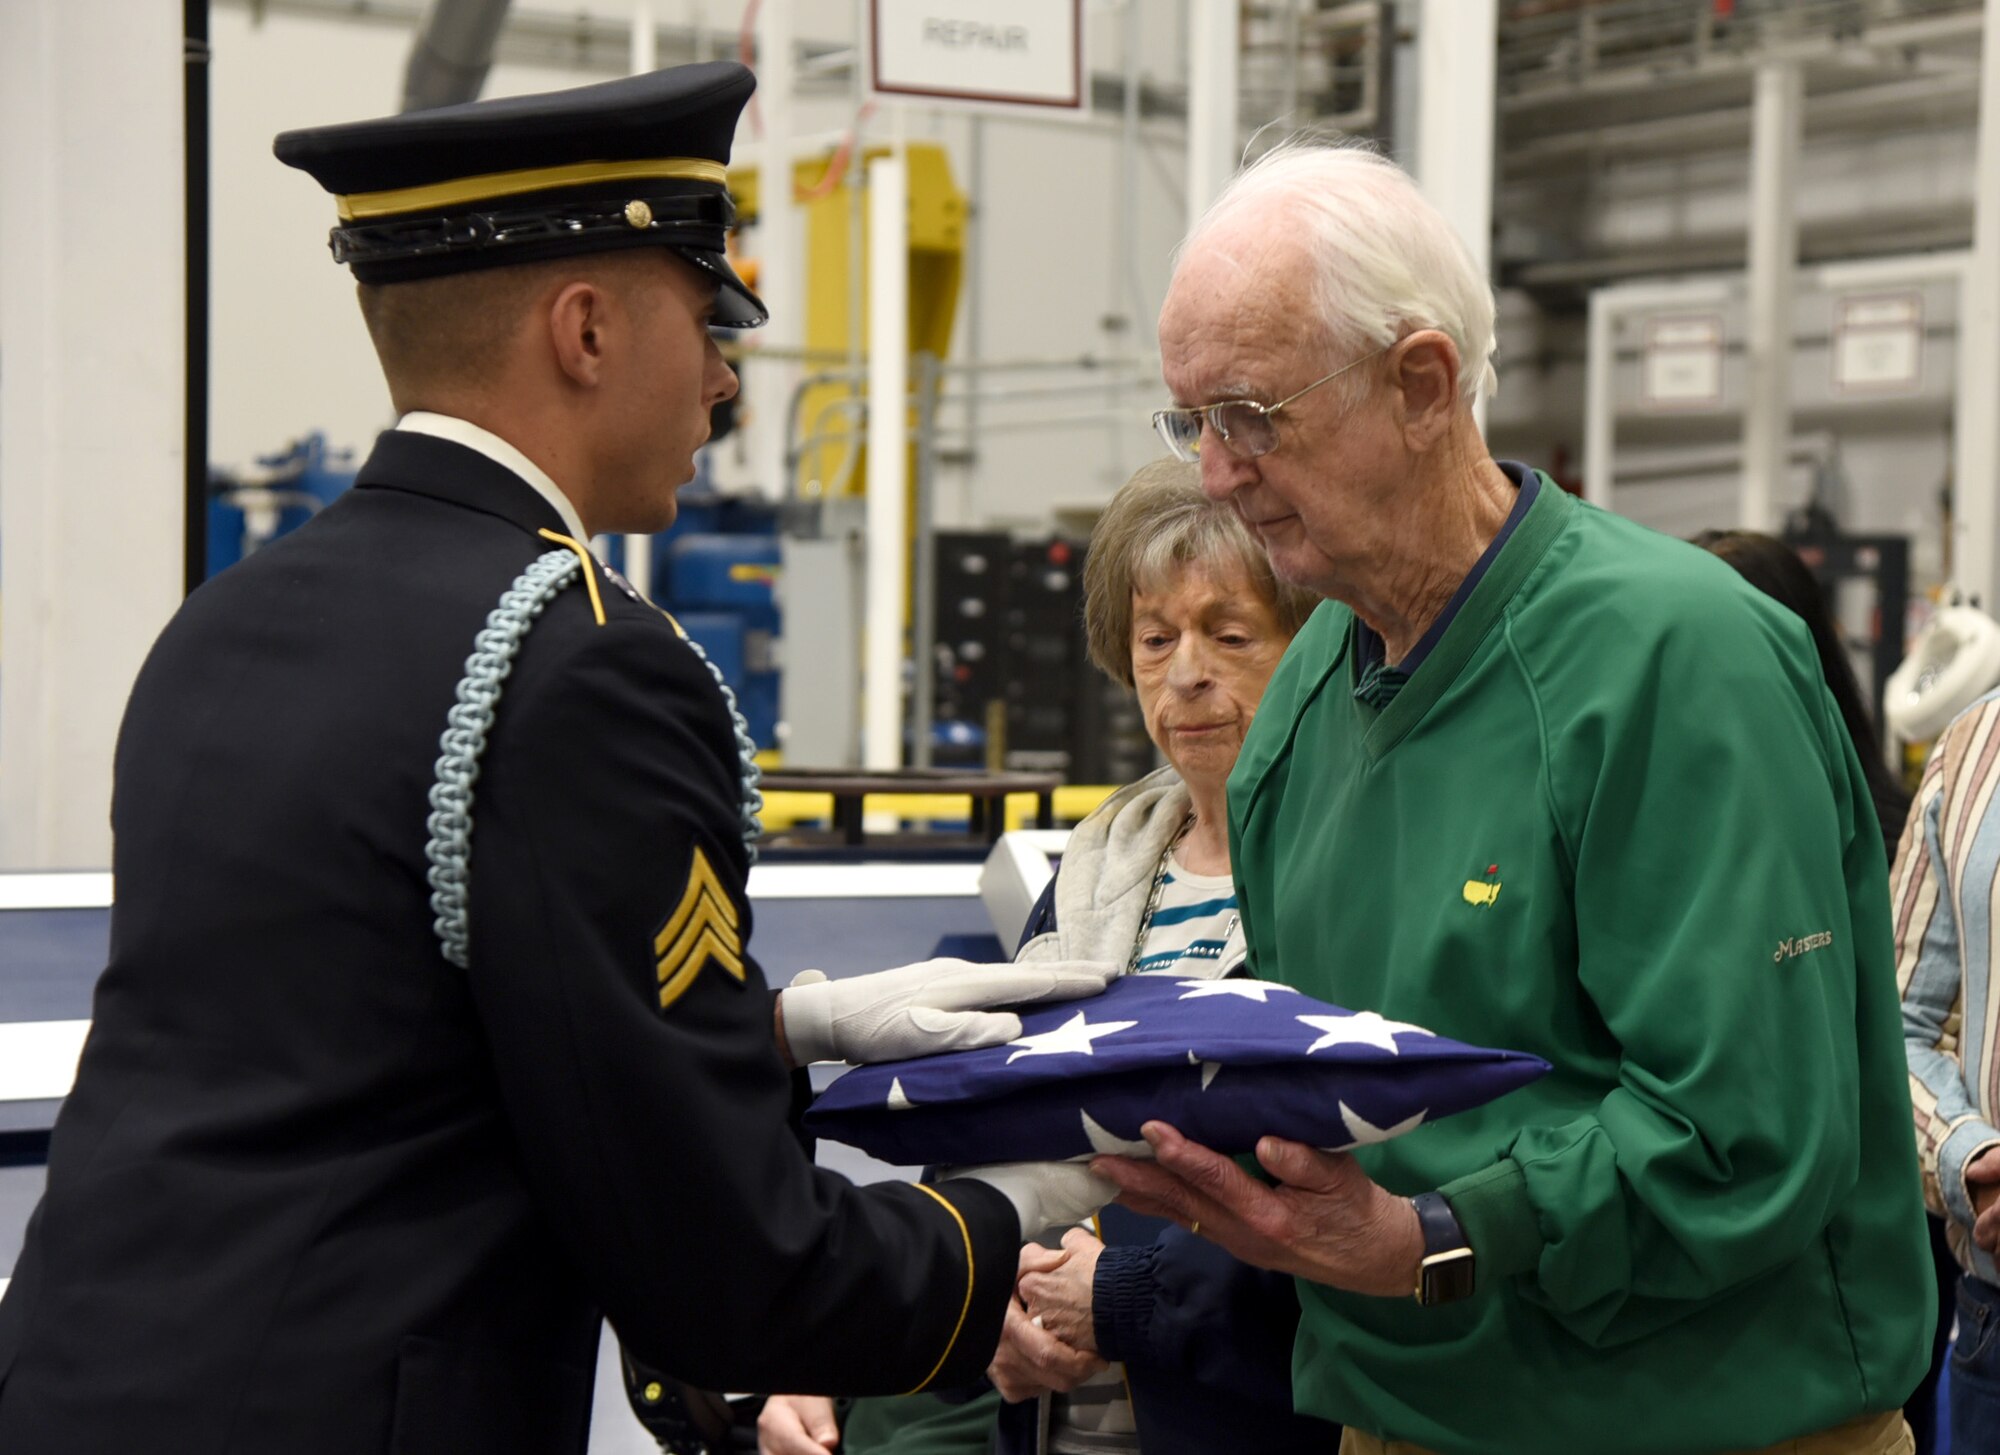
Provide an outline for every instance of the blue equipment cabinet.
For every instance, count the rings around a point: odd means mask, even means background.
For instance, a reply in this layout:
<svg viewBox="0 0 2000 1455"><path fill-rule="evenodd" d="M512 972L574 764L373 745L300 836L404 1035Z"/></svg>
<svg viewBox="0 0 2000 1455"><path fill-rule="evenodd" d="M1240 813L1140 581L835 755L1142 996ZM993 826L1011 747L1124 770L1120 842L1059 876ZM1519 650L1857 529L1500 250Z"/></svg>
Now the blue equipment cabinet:
<svg viewBox="0 0 2000 1455"><path fill-rule="evenodd" d="M652 598L670 610L722 671L760 748L775 746L779 691L775 643L781 624L774 591L780 560L775 510L763 501L690 490L682 494L674 528L653 538ZM329 450L324 435L313 431L279 454L258 459L261 475L245 480L218 473L210 479L206 575L211 577L259 547L297 528L353 485L352 452ZM599 543L611 565L623 569L625 537L616 534Z"/></svg>
<svg viewBox="0 0 2000 1455"><path fill-rule="evenodd" d="M212 577L259 547L296 529L352 486L355 475L351 451L329 451L323 432L313 431L280 453L256 461L268 474L249 482L211 471L209 487L206 577Z"/></svg>
<svg viewBox="0 0 2000 1455"><path fill-rule="evenodd" d="M660 595L690 635L707 651L736 693L751 734L759 747L773 747L778 711L778 679L774 643L782 627L774 590L780 566L780 544L773 534L676 532L668 546L668 568Z"/></svg>

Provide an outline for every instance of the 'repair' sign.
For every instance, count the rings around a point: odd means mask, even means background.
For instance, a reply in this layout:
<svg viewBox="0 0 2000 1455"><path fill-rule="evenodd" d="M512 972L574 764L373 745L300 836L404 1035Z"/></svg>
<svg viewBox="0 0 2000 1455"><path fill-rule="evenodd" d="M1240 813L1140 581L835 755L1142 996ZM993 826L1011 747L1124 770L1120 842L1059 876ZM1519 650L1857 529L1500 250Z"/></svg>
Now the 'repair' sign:
<svg viewBox="0 0 2000 1455"><path fill-rule="evenodd" d="M871 90L879 96L906 101L927 101L1004 110L1023 108L1044 113L1086 114L1082 0L870 0Z"/></svg>

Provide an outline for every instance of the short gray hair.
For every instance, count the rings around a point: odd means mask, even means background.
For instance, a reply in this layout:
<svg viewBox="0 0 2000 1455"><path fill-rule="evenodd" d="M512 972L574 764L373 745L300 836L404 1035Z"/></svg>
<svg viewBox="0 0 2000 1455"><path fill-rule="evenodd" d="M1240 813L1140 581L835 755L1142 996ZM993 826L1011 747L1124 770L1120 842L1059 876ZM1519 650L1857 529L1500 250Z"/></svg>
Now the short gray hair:
<svg viewBox="0 0 2000 1455"><path fill-rule="evenodd" d="M1130 689L1135 682L1132 664L1132 603L1135 592L1161 589L1179 568L1190 563L1240 566L1253 589L1267 603L1287 636L1295 635L1319 602L1319 597L1275 578L1267 557L1232 507L1210 500L1201 490L1199 466L1164 458L1142 467L1113 497L1093 528L1084 568L1084 612L1088 653L1094 665Z"/></svg>
<svg viewBox="0 0 2000 1455"><path fill-rule="evenodd" d="M1181 257L1209 230L1251 208L1272 210L1299 224L1312 264L1312 303L1324 325L1331 353L1343 354L1388 347L1416 329L1438 329L1454 341L1461 360L1460 394L1469 407L1498 389L1493 367L1495 303L1490 281L1479 272L1462 240L1404 170L1363 143L1291 139L1277 146L1236 175L1181 244ZM1364 386L1358 375L1337 383L1353 400Z"/></svg>

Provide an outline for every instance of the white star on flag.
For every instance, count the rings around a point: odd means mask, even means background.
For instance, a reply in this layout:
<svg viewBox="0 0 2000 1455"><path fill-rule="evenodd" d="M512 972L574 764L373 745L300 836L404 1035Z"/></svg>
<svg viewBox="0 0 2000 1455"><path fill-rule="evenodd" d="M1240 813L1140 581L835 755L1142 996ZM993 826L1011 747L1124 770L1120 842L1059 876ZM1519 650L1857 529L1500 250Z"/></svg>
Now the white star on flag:
<svg viewBox="0 0 2000 1455"><path fill-rule="evenodd" d="M1150 1160L1155 1156L1152 1146L1143 1140L1131 1141L1121 1139L1097 1122L1087 1111L1080 1112L1084 1132L1095 1153L1127 1156Z"/></svg>
<svg viewBox="0 0 2000 1455"><path fill-rule="evenodd" d="M1180 1001L1217 996L1233 996L1268 1004L1268 992L1298 993L1294 987L1275 983L1238 978L1240 979L1188 980L1177 982L1177 987L1189 992L1178 997Z"/></svg>
<svg viewBox="0 0 2000 1455"><path fill-rule="evenodd" d="M1355 1145L1379 1143L1412 1131L1424 1122L1428 1109L1418 1111L1415 1115L1387 1128L1377 1127L1352 1110L1345 1102L1339 1102L1338 1109Z"/></svg>
<svg viewBox="0 0 2000 1455"><path fill-rule="evenodd" d="M1026 1035L1007 1043L1021 1048L1007 1058L1007 1065L1025 1056L1060 1054L1094 1054L1092 1043L1098 1039L1135 1026L1137 1021L1118 1021L1090 1025L1082 1011L1054 1030Z"/></svg>
<svg viewBox="0 0 2000 1455"><path fill-rule="evenodd" d="M1327 1047L1342 1044L1368 1044L1400 1055L1400 1051L1393 1038L1398 1033L1434 1036L1434 1032L1420 1026L1387 1020L1375 1012L1366 1011L1344 1016L1299 1016L1294 1019L1323 1034L1307 1049L1307 1055Z"/></svg>
<svg viewBox="0 0 2000 1455"><path fill-rule="evenodd" d="M915 1104L909 1098L903 1088L899 1078L893 1078L886 1100L886 1108L890 1110L911 1109Z"/></svg>

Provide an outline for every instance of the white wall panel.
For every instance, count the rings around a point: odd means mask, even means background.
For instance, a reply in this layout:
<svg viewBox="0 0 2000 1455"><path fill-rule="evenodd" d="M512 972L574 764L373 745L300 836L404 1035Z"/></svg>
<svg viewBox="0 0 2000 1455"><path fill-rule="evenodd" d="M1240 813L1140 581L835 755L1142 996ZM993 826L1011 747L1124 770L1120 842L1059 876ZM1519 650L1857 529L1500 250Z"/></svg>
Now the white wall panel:
<svg viewBox="0 0 2000 1455"><path fill-rule="evenodd" d="M333 201L310 177L275 160L271 141L281 130L388 114L396 109L413 36L397 26L286 14L270 14L260 23L239 6L215 5L212 14L212 217L211 460L227 468L244 469L312 429L324 430L332 446L365 452L377 432L393 423L393 412L356 305L352 277L330 259L326 239L335 219ZM518 66L495 66L484 94L499 95L551 89L609 77Z"/></svg>
<svg viewBox="0 0 2000 1455"><path fill-rule="evenodd" d="M0 352L0 868L101 867L109 862L110 761L124 699L145 651L179 599L183 568L183 451L182 44L178 6L102 0L10 0L0 7Z"/></svg>

